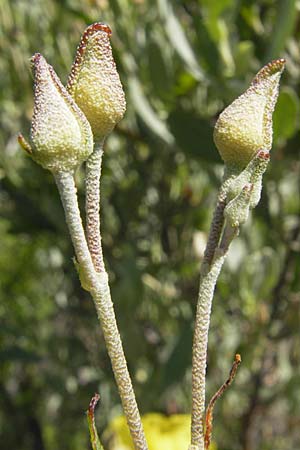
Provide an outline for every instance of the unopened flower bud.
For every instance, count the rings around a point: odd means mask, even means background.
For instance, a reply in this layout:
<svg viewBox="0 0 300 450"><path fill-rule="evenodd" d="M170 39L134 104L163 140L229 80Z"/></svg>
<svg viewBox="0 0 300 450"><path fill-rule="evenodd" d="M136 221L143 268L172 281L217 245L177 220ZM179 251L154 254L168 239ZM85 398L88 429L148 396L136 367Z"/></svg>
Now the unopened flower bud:
<svg viewBox="0 0 300 450"><path fill-rule="evenodd" d="M21 145L30 155L34 160L45 168L54 172L63 171L71 171L75 169L77 165L87 159L93 150L93 138L90 126L87 120L72 98L63 86L55 72L42 55L37 53L31 59L34 78L35 83L34 88L34 109L30 133L30 143L26 142L23 136L19 134L19 141Z"/></svg>
<svg viewBox="0 0 300 450"><path fill-rule="evenodd" d="M258 150L262 149L270 152L272 144L272 116L278 96L279 84L280 78L284 68L285 63L285 59L279 59L271 62L262 68L255 77L246 92L239 97L220 114L214 129L214 140L222 158L227 165L237 167L242 169L246 166Z"/></svg>
<svg viewBox="0 0 300 450"><path fill-rule="evenodd" d="M122 118L125 112L126 107L125 96L113 57L110 42L111 29L106 25L101 23L94 23L86 29L81 39L72 68L67 85L67 89L86 116L91 126L95 139L98 140L103 138L110 133L115 126Z"/></svg>

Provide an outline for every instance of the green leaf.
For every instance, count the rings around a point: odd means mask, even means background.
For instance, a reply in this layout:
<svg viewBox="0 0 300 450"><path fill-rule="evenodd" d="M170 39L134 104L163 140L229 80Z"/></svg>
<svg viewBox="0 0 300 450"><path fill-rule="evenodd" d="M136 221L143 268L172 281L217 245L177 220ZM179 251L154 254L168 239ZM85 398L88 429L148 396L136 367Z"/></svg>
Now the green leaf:
<svg viewBox="0 0 300 450"><path fill-rule="evenodd" d="M163 388L168 388L172 385L180 381L183 377L187 368L191 363L191 353L186 351L187 348L191 348L192 342L192 333L191 324L187 323L183 328L181 333L178 337L175 343L172 351L165 365L162 381Z"/></svg>
<svg viewBox="0 0 300 450"><path fill-rule="evenodd" d="M292 137L296 132L299 127L299 100L297 95L295 91L290 87L286 87L281 90L273 117L273 134L275 143L280 139L286 140Z"/></svg>
<svg viewBox="0 0 300 450"><path fill-rule="evenodd" d="M236 77L244 76L250 71L251 63L253 59L254 51L254 45L252 41L246 40L238 43L234 56L235 64L236 69L235 74Z"/></svg>
<svg viewBox="0 0 300 450"><path fill-rule="evenodd" d="M197 80L204 80L204 76L202 70L199 65L193 50L187 38L184 30L179 21L175 15L171 5L167 0L158 0L158 4L161 17L165 22L166 32L171 43L178 54L185 63L187 67Z"/></svg>
<svg viewBox="0 0 300 450"><path fill-rule="evenodd" d="M156 96L160 96L164 98L169 94L170 96L170 90L173 83L171 70L173 68L169 68L165 59L165 55L162 48L163 44L161 46L158 42L150 41L147 48L148 59L149 63L148 67L149 75L149 80L152 85L155 92Z"/></svg>
<svg viewBox="0 0 300 450"><path fill-rule="evenodd" d="M132 102L137 112L143 120L145 124L155 135L159 136L162 140L168 144L174 144L174 139L172 135L169 131L164 121L160 119L152 107L143 91L142 87L139 81L136 77L133 76L129 78L128 83Z"/></svg>
<svg viewBox="0 0 300 450"><path fill-rule="evenodd" d="M169 119L170 128L176 140L176 142L184 152L200 159L211 161L220 162L220 157L214 145L212 135L212 128L208 121L196 115L196 113L191 111L177 110L170 114Z"/></svg>
<svg viewBox="0 0 300 450"><path fill-rule="evenodd" d="M192 15L193 25L194 29L197 36L197 52L204 68L211 73L212 77L217 77L219 73L220 69L220 57L217 44L212 38L209 32L206 21L204 21L200 13Z"/></svg>
<svg viewBox="0 0 300 450"><path fill-rule="evenodd" d="M297 8L295 0L281 0L275 10L277 14L273 27L273 32L269 33L270 39L270 45L268 49L266 57L266 61L268 61L279 57L285 46L287 40L292 33L295 27L298 14Z"/></svg>

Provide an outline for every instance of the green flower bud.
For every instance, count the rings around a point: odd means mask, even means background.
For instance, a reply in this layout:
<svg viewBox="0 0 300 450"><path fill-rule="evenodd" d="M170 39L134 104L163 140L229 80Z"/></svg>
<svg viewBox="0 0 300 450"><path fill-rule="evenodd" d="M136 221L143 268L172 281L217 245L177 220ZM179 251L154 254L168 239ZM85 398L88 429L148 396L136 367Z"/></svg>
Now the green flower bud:
<svg viewBox="0 0 300 450"><path fill-rule="evenodd" d="M122 118L125 112L126 107L125 96L113 57L110 42L111 31L109 27L101 23L94 23L86 29L81 39L72 68L67 85L67 89L86 116L91 126L96 141L102 139L111 132L114 127Z"/></svg>
<svg viewBox="0 0 300 450"><path fill-rule="evenodd" d="M228 220L232 227L238 227L246 222L248 218L249 213L251 196L253 189L253 184L246 184L242 189L238 195L232 200L228 203L224 211L224 217Z"/></svg>
<svg viewBox="0 0 300 450"><path fill-rule="evenodd" d="M34 160L45 168L53 172L64 171L72 171L92 153L93 149L93 139L90 125L82 112L63 86L55 72L42 55L37 53L31 59L34 78L35 82L34 87L34 109L30 133L30 143L26 142L23 136L20 134L18 139L20 144L30 155Z"/></svg>
<svg viewBox="0 0 300 450"><path fill-rule="evenodd" d="M280 78L284 68L285 63L285 59L279 59L271 62L262 68L255 77L246 92L239 97L220 114L214 129L214 141L219 151L222 158L227 165L243 169L260 149L267 151L271 151L272 141L272 116L278 96L279 84Z"/></svg>

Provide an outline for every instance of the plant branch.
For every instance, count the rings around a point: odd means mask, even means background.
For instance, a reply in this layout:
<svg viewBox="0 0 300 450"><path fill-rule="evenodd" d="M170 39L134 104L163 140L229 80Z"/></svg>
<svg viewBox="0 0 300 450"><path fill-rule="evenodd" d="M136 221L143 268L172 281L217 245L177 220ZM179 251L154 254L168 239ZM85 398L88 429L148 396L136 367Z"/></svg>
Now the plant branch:
<svg viewBox="0 0 300 450"><path fill-rule="evenodd" d="M207 361L207 355L208 335L213 296L216 284L218 278L229 248L230 244L237 233L237 229L226 224L220 245L215 249L214 256L210 268L205 267L201 274L194 333L192 367L192 414L191 437L191 443L190 450L204 450L204 431L203 420L205 409L205 380Z"/></svg>
<svg viewBox="0 0 300 450"><path fill-rule="evenodd" d="M206 264L210 265L214 256L215 251L219 243L220 238L222 231L224 223L224 211L226 204L225 196L219 195L216 207L214 212L211 226L208 238L208 240L204 255L203 262L203 268Z"/></svg>
<svg viewBox="0 0 300 450"><path fill-rule="evenodd" d="M85 183L86 187L86 203L85 207L86 211L86 233L88 246L96 272L101 272L105 271L101 241L100 224L100 187L101 167L103 151L104 139L97 144L96 142L94 152L89 157L86 163L86 179Z"/></svg>
<svg viewBox="0 0 300 450"><path fill-rule="evenodd" d="M54 174L65 212L66 220L68 226L75 251L79 276L83 287L91 293L102 328L107 348L111 361L114 374L123 406L124 411L134 444L135 450L147 450L147 445L144 434L140 416L133 389L115 317L113 306L111 299L107 273L103 271L99 273L95 270L86 240L79 211L75 184L73 174L68 172L60 172Z"/></svg>
<svg viewBox="0 0 300 450"><path fill-rule="evenodd" d="M204 426L203 421L205 410L205 381L207 361L208 334L213 297L216 284L230 245L232 241L239 231L240 225L246 221L250 210L255 207L260 199L261 187L261 179L269 160L269 153L261 150L257 152L242 171L235 165L225 165L225 171L210 229L208 240L200 273L200 282L196 314L193 348L192 367L192 407L191 444L189 450L204 450Z"/></svg>
<svg viewBox="0 0 300 450"><path fill-rule="evenodd" d="M217 280L224 262L231 242L238 232L238 227L233 227L229 224L224 225L225 220L224 216L224 212L226 205L227 190L232 178L232 174L225 173L223 182L219 192L217 204L214 212L200 273L200 282L194 331L192 365L192 413L191 436L191 444L189 450L204 450L204 426L203 421L205 410L205 381L207 361L207 357L208 335L213 297Z"/></svg>
<svg viewBox="0 0 300 450"><path fill-rule="evenodd" d="M225 208L227 203L227 190L231 183L236 177L238 173L234 168L229 169L225 166L225 173L224 171L223 181L219 192L216 206L214 211L209 233L206 247L202 263L201 271L206 270L211 264L215 255L215 252L219 244L223 229L225 220L224 213Z"/></svg>

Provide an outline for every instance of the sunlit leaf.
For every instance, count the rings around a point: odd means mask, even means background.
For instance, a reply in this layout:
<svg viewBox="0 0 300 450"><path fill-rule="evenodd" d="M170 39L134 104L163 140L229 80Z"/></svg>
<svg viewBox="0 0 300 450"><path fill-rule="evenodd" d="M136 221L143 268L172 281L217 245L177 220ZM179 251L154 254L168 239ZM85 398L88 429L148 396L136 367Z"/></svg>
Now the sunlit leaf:
<svg viewBox="0 0 300 450"><path fill-rule="evenodd" d="M128 81L129 90L131 99L135 107L137 112L140 116L146 125L153 133L159 137L168 144L172 144L174 140L173 136L169 131L164 121L160 119L150 104L148 100L138 79L132 76L131 76Z"/></svg>
<svg viewBox="0 0 300 450"><path fill-rule="evenodd" d="M278 99L276 107L273 118L273 124L274 140L276 143L279 139L282 140L287 139L293 136L299 127L299 98L294 90L289 87L281 89Z"/></svg>
<svg viewBox="0 0 300 450"><path fill-rule="evenodd" d="M167 0L158 0L159 10L162 17L165 22L166 30L168 37L174 48L185 63L195 78L199 80L203 80L204 76L202 70L198 64L197 59L191 46L187 38L183 28L180 22L174 13L171 3Z"/></svg>

